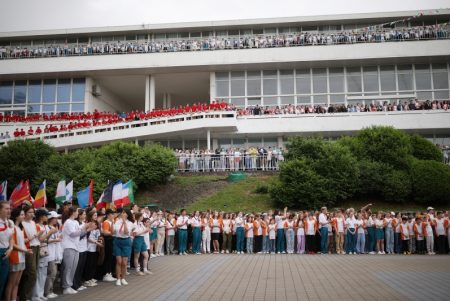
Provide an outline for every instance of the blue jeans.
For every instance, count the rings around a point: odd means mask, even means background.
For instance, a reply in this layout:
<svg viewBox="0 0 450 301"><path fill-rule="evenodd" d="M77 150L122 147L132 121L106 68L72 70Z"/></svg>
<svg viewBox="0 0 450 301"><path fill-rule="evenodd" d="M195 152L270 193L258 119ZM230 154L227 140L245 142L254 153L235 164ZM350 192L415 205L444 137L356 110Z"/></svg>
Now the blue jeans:
<svg viewBox="0 0 450 301"><path fill-rule="evenodd" d="M247 237L246 244L247 253L250 254L254 253L253 252L253 237Z"/></svg>
<svg viewBox="0 0 450 301"><path fill-rule="evenodd" d="M242 252L244 249L244 228L242 227L237 227L236 230L236 248L237 252Z"/></svg>
<svg viewBox="0 0 450 301"><path fill-rule="evenodd" d="M183 229L178 229L178 249L179 253L184 253L186 252L187 244L187 230Z"/></svg>
<svg viewBox="0 0 450 301"><path fill-rule="evenodd" d="M376 240L375 235L375 231L374 227L368 227L369 244L368 251L369 252L374 252L375 250Z"/></svg>
<svg viewBox="0 0 450 301"><path fill-rule="evenodd" d="M394 233L395 247L395 252L396 254L400 254L402 250L402 246L401 237L400 233Z"/></svg>
<svg viewBox="0 0 450 301"><path fill-rule="evenodd" d="M277 232L276 242L277 244L277 252L284 252L285 250L285 233L284 229L278 229Z"/></svg>
<svg viewBox="0 0 450 301"><path fill-rule="evenodd" d="M6 253L7 249L1 248L0 251L0 298L2 298L6 285L9 272L9 258L3 258L4 254Z"/></svg>
<svg viewBox="0 0 450 301"><path fill-rule="evenodd" d="M385 232L385 238L386 252L389 253L394 253L394 229L392 228L386 227Z"/></svg>
<svg viewBox="0 0 450 301"><path fill-rule="evenodd" d="M262 237L262 251L263 253L271 251L270 250L269 238L267 235Z"/></svg>
<svg viewBox="0 0 450 301"><path fill-rule="evenodd" d="M270 247L269 251L272 253L275 253L275 249L276 241L275 239L270 239L269 242Z"/></svg>
<svg viewBox="0 0 450 301"><path fill-rule="evenodd" d="M198 253L200 252L201 240L201 232L200 227L193 227L192 234L193 235L192 240L192 252L194 253Z"/></svg>
<svg viewBox="0 0 450 301"><path fill-rule="evenodd" d="M321 236L320 241L321 253L328 253L328 227L325 226L320 228L320 232Z"/></svg>
<svg viewBox="0 0 450 301"><path fill-rule="evenodd" d="M355 241L356 235L354 232L353 234L349 231L351 230L352 232L356 230L354 228L350 228L347 232L346 246L347 254L351 252L355 252Z"/></svg>
<svg viewBox="0 0 450 301"><path fill-rule="evenodd" d="M365 247L365 234L363 233L358 233L357 235L356 252L359 254L364 253Z"/></svg>

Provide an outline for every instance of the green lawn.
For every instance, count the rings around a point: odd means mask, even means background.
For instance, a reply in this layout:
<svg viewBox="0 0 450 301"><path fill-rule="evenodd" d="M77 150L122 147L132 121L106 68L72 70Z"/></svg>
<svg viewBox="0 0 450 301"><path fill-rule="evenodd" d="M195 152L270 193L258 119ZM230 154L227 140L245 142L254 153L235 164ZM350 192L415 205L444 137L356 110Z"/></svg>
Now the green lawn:
<svg viewBox="0 0 450 301"><path fill-rule="evenodd" d="M175 185L176 184L183 186L189 186L189 185L205 183L224 180L228 177L225 175L188 175L186 176L175 176L172 181Z"/></svg>
<svg viewBox="0 0 450 301"><path fill-rule="evenodd" d="M268 185L273 178L273 176L266 176L260 177L251 176L244 180L231 184L214 194L206 198L197 201L186 208L188 212L192 212L196 210L204 211L209 209L214 210L221 210L229 212L236 212L240 211L247 212L263 212L273 208L269 194L261 194L255 193L255 190L258 185Z"/></svg>

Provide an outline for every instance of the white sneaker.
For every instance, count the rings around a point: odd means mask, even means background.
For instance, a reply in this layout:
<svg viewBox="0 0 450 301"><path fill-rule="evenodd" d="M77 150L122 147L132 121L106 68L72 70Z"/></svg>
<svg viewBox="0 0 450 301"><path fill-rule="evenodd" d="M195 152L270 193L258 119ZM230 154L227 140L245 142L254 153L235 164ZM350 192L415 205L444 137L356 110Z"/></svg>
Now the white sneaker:
<svg viewBox="0 0 450 301"><path fill-rule="evenodd" d="M109 272L108 274L107 274L103 277L103 281L108 282L112 282L117 280L117 279L113 277Z"/></svg>
<svg viewBox="0 0 450 301"><path fill-rule="evenodd" d="M148 275L152 275L154 273L150 272L152 271L144 270L144 274Z"/></svg>
<svg viewBox="0 0 450 301"><path fill-rule="evenodd" d="M156 255L152 253L150 256L150 258L155 258L156 256Z"/></svg>
<svg viewBox="0 0 450 301"><path fill-rule="evenodd" d="M63 290L63 294L65 295L69 295L78 293L78 292L69 287L70 288L66 288Z"/></svg>
<svg viewBox="0 0 450 301"><path fill-rule="evenodd" d="M121 279L122 286L123 285L125 286L128 285L128 283L125 279Z"/></svg>
<svg viewBox="0 0 450 301"><path fill-rule="evenodd" d="M116 286L121 286L122 284L119 278L118 280L117 278L116 282Z"/></svg>
<svg viewBox="0 0 450 301"><path fill-rule="evenodd" d="M146 275L144 273L144 272L139 271L138 270L137 275L142 276Z"/></svg>
<svg viewBox="0 0 450 301"><path fill-rule="evenodd" d="M54 293L51 293L46 296L48 299L52 299L58 297L58 295Z"/></svg>
<svg viewBox="0 0 450 301"><path fill-rule="evenodd" d="M97 279L94 278L90 280L93 281L91 282L97 283Z"/></svg>
<svg viewBox="0 0 450 301"><path fill-rule="evenodd" d="M81 291L87 289L87 287L86 287L82 285L83 286L80 286L77 290L77 291Z"/></svg>
<svg viewBox="0 0 450 301"><path fill-rule="evenodd" d="M183 255L187 255L186 251L185 253L184 251Z"/></svg>
<svg viewBox="0 0 450 301"><path fill-rule="evenodd" d="M229 250L225 250L227 251L224 253L229 254Z"/></svg>

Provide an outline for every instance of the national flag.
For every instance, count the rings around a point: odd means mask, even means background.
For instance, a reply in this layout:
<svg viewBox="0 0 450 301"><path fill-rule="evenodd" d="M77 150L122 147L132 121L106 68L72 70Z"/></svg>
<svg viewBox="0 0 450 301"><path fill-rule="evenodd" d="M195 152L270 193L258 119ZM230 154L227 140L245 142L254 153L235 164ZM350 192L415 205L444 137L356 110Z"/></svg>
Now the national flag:
<svg viewBox="0 0 450 301"><path fill-rule="evenodd" d="M10 197L11 207L15 208L19 206L25 201L30 200L31 198L29 187L29 183L27 179L25 182L21 181L16 187L12 193Z"/></svg>
<svg viewBox="0 0 450 301"><path fill-rule="evenodd" d="M91 179L90 184L90 185L84 189L78 192L77 193L77 198L78 204L80 208L86 208L91 204L93 203L92 196L93 181Z"/></svg>
<svg viewBox="0 0 450 301"><path fill-rule="evenodd" d="M63 204L66 199L66 184L65 180L62 180L58 183L57 188L55 199L56 204Z"/></svg>
<svg viewBox="0 0 450 301"><path fill-rule="evenodd" d="M112 203L117 207L121 207L122 203L122 183L120 180L113 186L112 195Z"/></svg>
<svg viewBox="0 0 450 301"><path fill-rule="evenodd" d="M122 206L124 206L134 202L133 184L134 184L132 180L131 180L122 185Z"/></svg>
<svg viewBox="0 0 450 301"><path fill-rule="evenodd" d="M99 199L96 204L97 211L98 210L100 210L102 208L106 208L108 204L110 204L112 201L112 194L113 184L112 182L108 182L108 184L104 191L102 193Z"/></svg>
<svg viewBox="0 0 450 301"><path fill-rule="evenodd" d="M66 188L65 189L65 198L66 196L65 201L66 201L71 203L73 199L73 180L67 184Z"/></svg>
<svg viewBox="0 0 450 301"><path fill-rule="evenodd" d="M33 204L34 208L38 208L45 207L46 203L47 205L46 186L46 180L44 180L44 181L40 186L35 198L34 199Z"/></svg>
<svg viewBox="0 0 450 301"><path fill-rule="evenodd" d="M0 186L0 201L6 201L7 199L7 180L5 180Z"/></svg>

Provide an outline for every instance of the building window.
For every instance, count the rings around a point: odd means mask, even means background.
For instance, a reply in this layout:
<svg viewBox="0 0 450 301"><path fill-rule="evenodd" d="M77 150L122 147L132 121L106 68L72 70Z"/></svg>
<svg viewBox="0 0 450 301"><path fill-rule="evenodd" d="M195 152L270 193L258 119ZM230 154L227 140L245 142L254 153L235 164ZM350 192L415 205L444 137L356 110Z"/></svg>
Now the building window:
<svg viewBox="0 0 450 301"><path fill-rule="evenodd" d="M27 85L27 81L19 80L21 81L15 81L14 94L14 104L25 104L26 102L26 95Z"/></svg>
<svg viewBox="0 0 450 301"><path fill-rule="evenodd" d="M11 105L12 103L13 81L3 81L5 82L0 82L0 105Z"/></svg>
<svg viewBox="0 0 450 301"><path fill-rule="evenodd" d="M413 90L413 81L412 66L410 65L398 65L397 68L398 89L400 91L408 91Z"/></svg>
<svg viewBox="0 0 450 301"><path fill-rule="evenodd" d="M247 72L247 95L252 96L257 96L261 95L261 75L260 71L251 71Z"/></svg>
<svg viewBox="0 0 450 301"><path fill-rule="evenodd" d="M72 88L72 102L83 102L85 98L85 79L83 78L75 78L73 79Z"/></svg>
<svg viewBox="0 0 450 301"><path fill-rule="evenodd" d="M58 80L57 95L57 102L61 103L62 102L70 102L71 93L70 88L71 90L71 79L60 79Z"/></svg>
<svg viewBox="0 0 450 301"><path fill-rule="evenodd" d="M396 91L395 69L395 66L380 66L380 79L381 91Z"/></svg>
<svg viewBox="0 0 450 301"><path fill-rule="evenodd" d="M347 91L351 93L352 92L362 92L361 74L360 67L351 67L347 68Z"/></svg>
<svg viewBox="0 0 450 301"><path fill-rule="evenodd" d="M28 103L34 103L32 104L40 103L41 101L41 93L42 89L41 80L30 80L28 86Z"/></svg>
<svg viewBox="0 0 450 301"><path fill-rule="evenodd" d="M52 79L46 79L45 81L44 79L43 92L43 103L51 103L55 102L56 92L56 80Z"/></svg>

